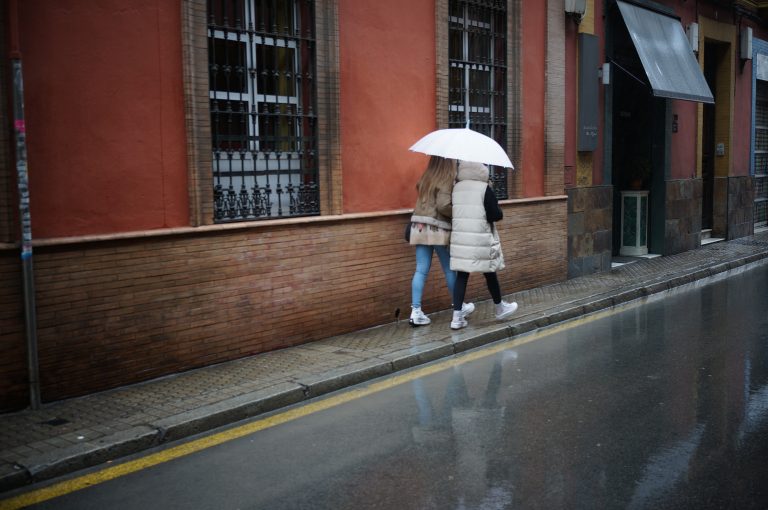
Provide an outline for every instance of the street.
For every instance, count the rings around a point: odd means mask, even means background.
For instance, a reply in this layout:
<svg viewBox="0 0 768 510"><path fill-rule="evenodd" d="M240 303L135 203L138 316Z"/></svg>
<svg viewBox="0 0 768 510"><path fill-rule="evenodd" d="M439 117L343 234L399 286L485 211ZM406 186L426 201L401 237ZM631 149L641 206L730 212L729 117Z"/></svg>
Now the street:
<svg viewBox="0 0 768 510"><path fill-rule="evenodd" d="M543 509L682 508L767 508L768 502L768 387L768 265L721 280L679 291L501 344L496 344L401 374L393 384L228 441L34 505L35 509L449 509L539 508Z"/></svg>

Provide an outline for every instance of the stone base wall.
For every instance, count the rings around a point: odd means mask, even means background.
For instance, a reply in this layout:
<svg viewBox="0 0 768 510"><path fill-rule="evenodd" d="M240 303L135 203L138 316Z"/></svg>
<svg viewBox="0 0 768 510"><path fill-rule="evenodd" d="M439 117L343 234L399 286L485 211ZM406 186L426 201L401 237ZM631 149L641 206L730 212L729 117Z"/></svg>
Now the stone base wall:
<svg viewBox="0 0 768 510"><path fill-rule="evenodd" d="M612 234L613 186L596 186L571 188L567 190L568 200L568 277L572 278L593 273L610 270L612 258Z"/></svg>
<svg viewBox="0 0 768 510"><path fill-rule="evenodd" d="M715 177L713 187L713 203L712 232L712 237L726 238L727 234L728 223L727 216L728 208L729 178L725 177Z"/></svg>
<svg viewBox="0 0 768 510"><path fill-rule="evenodd" d="M666 205L665 228L665 239L664 254L669 255L697 248L701 243L702 217L702 198L703 184L701 179L684 179L666 181Z"/></svg>
<svg viewBox="0 0 768 510"><path fill-rule="evenodd" d="M728 180L728 200L727 204L728 214L728 222L727 239L729 240L748 236L754 234L754 196L753 181L750 176L745 176L741 177L730 177Z"/></svg>
<svg viewBox="0 0 768 510"><path fill-rule="evenodd" d="M277 226L265 222L244 228L192 229L181 234L54 244L35 248L35 274L42 399L47 402L111 388L394 321L397 308L402 320L410 314L411 281L415 265L414 249L402 240L408 213L368 217L331 219L315 218ZM558 199L503 204L504 218L498 226L508 267L498 274L504 294L566 280L566 200ZM19 409L27 404L26 369L19 250L7 247L0 250L0 410ZM427 313L450 308L451 300L435 256L422 303ZM467 300L489 299L483 277L471 278ZM451 336L447 323L430 326L445 329L446 336Z"/></svg>

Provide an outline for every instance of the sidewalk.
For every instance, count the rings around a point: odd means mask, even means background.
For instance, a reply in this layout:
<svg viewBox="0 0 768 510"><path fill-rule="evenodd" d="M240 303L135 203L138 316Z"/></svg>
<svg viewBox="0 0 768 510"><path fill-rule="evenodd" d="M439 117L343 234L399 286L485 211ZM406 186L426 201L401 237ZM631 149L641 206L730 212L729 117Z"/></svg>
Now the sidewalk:
<svg viewBox="0 0 768 510"><path fill-rule="evenodd" d="M432 314L433 325L411 329L407 320L205 368L84 397L44 405L42 410L0 415L0 492L71 472L308 399L367 380L546 326L764 260L768 264L768 231L752 237L718 243L676 255L638 261L608 271L514 294L507 297L518 302L521 308L508 323L496 322L491 301L478 302L468 328L455 332L449 330L450 310Z"/></svg>

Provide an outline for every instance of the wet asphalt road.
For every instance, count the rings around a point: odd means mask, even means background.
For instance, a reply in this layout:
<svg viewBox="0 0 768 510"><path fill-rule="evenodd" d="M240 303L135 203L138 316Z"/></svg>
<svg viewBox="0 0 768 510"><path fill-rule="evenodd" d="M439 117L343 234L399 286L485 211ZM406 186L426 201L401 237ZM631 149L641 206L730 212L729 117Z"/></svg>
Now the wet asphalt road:
<svg viewBox="0 0 768 510"><path fill-rule="evenodd" d="M464 364L449 366L444 370L338 406L35 506L41 509L489 509L513 508L560 509L768 509L768 265L730 278L624 310Z"/></svg>

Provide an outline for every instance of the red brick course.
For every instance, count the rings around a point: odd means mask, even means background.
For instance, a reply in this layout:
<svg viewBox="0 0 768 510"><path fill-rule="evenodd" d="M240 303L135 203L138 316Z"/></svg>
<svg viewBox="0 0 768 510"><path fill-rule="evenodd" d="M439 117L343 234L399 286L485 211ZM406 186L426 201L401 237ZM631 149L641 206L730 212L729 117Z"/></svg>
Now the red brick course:
<svg viewBox="0 0 768 510"><path fill-rule="evenodd" d="M43 401L50 401L102 390L393 321L398 307L403 319L409 313L410 283L414 266L413 250L401 238L407 214L395 214L386 216L322 221L271 226L267 223L241 229L36 247L35 260L40 367ZM566 279L566 201L556 200L504 204L505 218L499 226L508 268L500 273L503 292L508 293ZM0 397L0 410L17 407L26 400L23 324L18 257L0 251L0 292L3 358L0 364L0 378L4 389ZM450 307L450 300L436 259L424 295L423 307L429 312ZM488 299L483 277L471 279L467 299Z"/></svg>

